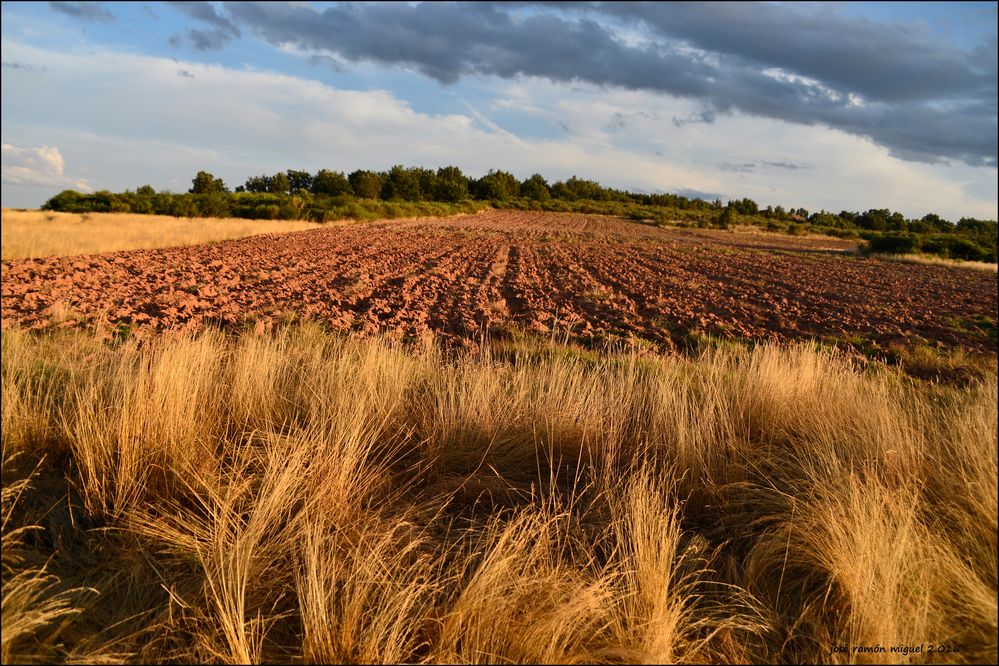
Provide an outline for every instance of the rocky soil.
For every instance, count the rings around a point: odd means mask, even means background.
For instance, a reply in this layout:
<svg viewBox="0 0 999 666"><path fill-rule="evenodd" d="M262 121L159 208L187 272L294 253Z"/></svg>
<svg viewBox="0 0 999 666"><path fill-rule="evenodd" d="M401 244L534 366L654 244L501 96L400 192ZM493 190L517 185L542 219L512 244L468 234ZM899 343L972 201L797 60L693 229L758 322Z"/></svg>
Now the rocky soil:
<svg viewBox="0 0 999 666"><path fill-rule="evenodd" d="M484 333L524 329L545 333L555 330L583 340L636 336L667 347L693 332L757 339L839 338L856 337L883 343L904 339L995 352L995 338L973 324L997 320L997 283L995 274L948 267L891 263L855 257L852 241L654 227L607 217L533 212L489 211L451 218L384 221L254 237L187 248L117 252L98 255L5 261L2 265L2 314L4 327L15 323L30 328L87 326L99 320L140 330L195 329L208 325L268 327L291 314L321 320L338 328L403 336L442 335L445 339L475 341Z"/></svg>

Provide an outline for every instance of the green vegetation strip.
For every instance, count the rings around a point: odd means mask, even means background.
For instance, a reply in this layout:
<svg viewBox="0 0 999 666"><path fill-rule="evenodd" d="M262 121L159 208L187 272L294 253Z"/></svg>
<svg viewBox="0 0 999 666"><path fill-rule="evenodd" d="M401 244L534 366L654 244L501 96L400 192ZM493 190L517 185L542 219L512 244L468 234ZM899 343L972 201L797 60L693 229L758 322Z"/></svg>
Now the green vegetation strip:
<svg viewBox="0 0 999 666"><path fill-rule="evenodd" d="M799 235L809 233L867 240L870 253L919 254L971 261L997 263L997 221L964 217L955 224L931 213L914 220L887 209L836 213L769 206L762 210L751 198L734 199L725 204L671 194L634 193L605 187L596 182L575 177L551 184L538 173L520 182L509 172L493 170L480 178L469 178L453 165L436 169L396 166L384 172L357 170L349 174L324 169L315 174L300 169L253 177L231 191L221 179L201 170L194 178L189 193L158 192L148 185L120 193L101 191L87 195L69 189L51 198L42 208L65 212L115 212L200 217L237 217L259 219L301 219L322 222L340 219L372 219L473 212L488 205L505 208L615 215L646 223L725 228L738 224L754 225L767 230Z"/></svg>

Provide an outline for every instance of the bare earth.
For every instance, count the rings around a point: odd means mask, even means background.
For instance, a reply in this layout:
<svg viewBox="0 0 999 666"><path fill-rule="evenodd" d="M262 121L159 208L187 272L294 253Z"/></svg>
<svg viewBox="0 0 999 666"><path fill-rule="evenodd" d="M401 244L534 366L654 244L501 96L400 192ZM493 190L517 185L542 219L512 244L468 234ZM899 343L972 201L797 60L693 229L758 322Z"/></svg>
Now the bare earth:
<svg viewBox="0 0 999 666"><path fill-rule="evenodd" d="M634 335L666 346L693 329L718 335L774 340L860 335L883 343L908 338L995 352L995 340L959 324L976 318L998 319L996 275L950 267L888 263L849 256L854 242L761 234L657 228L606 217L532 212L489 211L451 218L385 221L255 237L185 248L126 251L98 255L2 261L2 314L4 327L16 323L32 328L81 326L98 319L152 329L196 329L206 325L239 325L256 320L262 326L289 314L319 319L341 328L408 336L436 332L456 341L478 339L483 331L503 330L512 324L540 332L568 330L581 339L605 335Z"/></svg>

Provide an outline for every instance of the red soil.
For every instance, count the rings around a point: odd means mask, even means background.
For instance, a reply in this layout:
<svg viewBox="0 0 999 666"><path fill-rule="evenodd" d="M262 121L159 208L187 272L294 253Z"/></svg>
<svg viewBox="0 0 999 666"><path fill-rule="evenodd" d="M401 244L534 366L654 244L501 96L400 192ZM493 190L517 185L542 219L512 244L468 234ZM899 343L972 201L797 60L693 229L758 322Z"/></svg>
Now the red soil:
<svg viewBox="0 0 999 666"><path fill-rule="evenodd" d="M207 324L237 325L257 320L259 326L291 313L362 332L385 331L402 335L440 334L457 341L515 325L541 332L570 330L574 336L633 335L666 345L693 330L757 339L861 336L880 343L913 338L995 352L996 341L967 323L997 318L997 283L995 274L948 267L890 263L854 257L851 241L793 238L767 234L656 228L606 217L528 212L490 211L452 218L387 221L262 236L185 248L117 252L99 255L4 261L2 265L2 314L5 327L15 322L25 327L80 326L99 319L150 329L198 328Z"/></svg>

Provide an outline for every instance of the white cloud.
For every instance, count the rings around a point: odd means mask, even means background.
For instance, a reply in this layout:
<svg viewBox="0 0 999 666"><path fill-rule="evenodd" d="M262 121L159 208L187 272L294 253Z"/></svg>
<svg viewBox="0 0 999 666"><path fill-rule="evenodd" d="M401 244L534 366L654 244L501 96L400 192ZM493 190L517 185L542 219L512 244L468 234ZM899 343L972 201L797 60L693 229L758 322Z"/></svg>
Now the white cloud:
<svg viewBox="0 0 999 666"><path fill-rule="evenodd" d="M46 67L44 76L3 76L3 141L22 146L58 146L68 162L101 188L119 190L149 183L159 188L186 189L196 170L207 169L235 186L250 176L290 168L385 169L396 163L432 167L454 164L473 176L492 168L507 169L523 179L536 171L553 180L576 174L614 187L669 191L688 189L754 198L758 203L833 210L890 207L911 217L934 211L954 220L963 215L996 218L996 169L901 162L871 142L818 126L795 125L741 115L719 116L714 123L673 124L673 117L695 117L697 103L645 92L562 84L527 78L509 83L483 78L458 84L452 113L424 114L392 92L343 90L312 80L270 72L105 51L59 53L6 39L2 57ZM718 164L757 164L755 169L732 172L718 169ZM768 167L764 163L807 163L810 168L791 170ZM7 183L7 151L4 147L4 179ZM524 130L544 126L545 132ZM64 179L61 170L48 172Z"/></svg>
<svg viewBox="0 0 999 666"><path fill-rule="evenodd" d="M64 175L64 160L58 148L53 146L25 147L2 143L2 183L13 185L39 187L71 187L86 191L91 190L86 180L70 178Z"/></svg>

